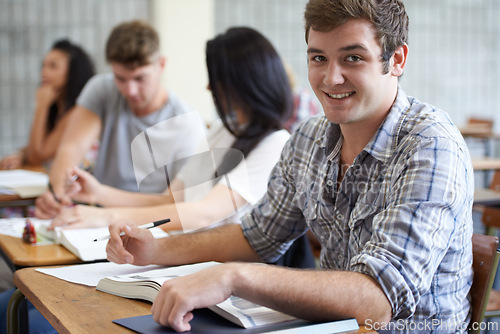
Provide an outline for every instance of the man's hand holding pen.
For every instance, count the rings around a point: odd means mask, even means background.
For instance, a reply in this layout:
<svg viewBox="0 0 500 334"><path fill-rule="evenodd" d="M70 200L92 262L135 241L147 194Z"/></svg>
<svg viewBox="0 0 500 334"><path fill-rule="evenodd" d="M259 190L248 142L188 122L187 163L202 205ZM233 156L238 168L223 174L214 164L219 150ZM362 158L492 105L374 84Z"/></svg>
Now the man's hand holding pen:
<svg viewBox="0 0 500 334"><path fill-rule="evenodd" d="M124 221L119 221L110 225L109 228L110 238L106 246L107 256L107 260L120 264L147 265L153 263L153 259L158 255L158 246L156 241L150 231L139 227L130 222Z"/></svg>

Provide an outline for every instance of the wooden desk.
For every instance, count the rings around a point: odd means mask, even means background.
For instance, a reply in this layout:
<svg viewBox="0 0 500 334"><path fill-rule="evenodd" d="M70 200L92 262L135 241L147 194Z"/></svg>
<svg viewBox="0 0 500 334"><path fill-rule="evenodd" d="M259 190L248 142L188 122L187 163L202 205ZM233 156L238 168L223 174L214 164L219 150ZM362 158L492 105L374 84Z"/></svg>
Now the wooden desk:
<svg viewBox="0 0 500 334"><path fill-rule="evenodd" d="M472 161L473 169L479 171L496 170L500 170L500 159L498 158L481 157L481 158L476 157L472 157Z"/></svg>
<svg viewBox="0 0 500 334"><path fill-rule="evenodd" d="M0 252L12 270L32 266L38 266L59 265L81 263L80 259L60 245L53 245L33 246L23 242L22 239L4 235L0 235Z"/></svg>
<svg viewBox="0 0 500 334"><path fill-rule="evenodd" d="M127 329L111 322L115 319L150 314L151 303L123 298L98 291L93 287L70 283L51 276L36 272L34 268L27 268L14 272L14 283L27 299L31 301L34 305L59 333L80 333L84 334L98 331L104 333L133 333Z"/></svg>
<svg viewBox="0 0 500 334"><path fill-rule="evenodd" d="M483 189L476 189L474 193L474 205L500 205L500 192L485 188Z"/></svg>
<svg viewBox="0 0 500 334"><path fill-rule="evenodd" d="M494 136L492 130L492 125L480 123L474 123L472 124L468 124L459 128L459 130L464 137L489 138L490 138Z"/></svg>
<svg viewBox="0 0 500 334"><path fill-rule="evenodd" d="M21 169L38 172L47 172L47 171L43 165L24 165L19 168L20 169ZM0 170L4 170L2 169L0 169Z"/></svg>
<svg viewBox="0 0 500 334"><path fill-rule="evenodd" d="M26 268L18 271L14 274L14 282L20 291L41 313L59 333L66 333L83 334L95 332L110 333L133 333L127 329L111 322L116 319L150 314L151 303L119 297L95 290L95 288L71 283L51 276L36 272L34 268ZM358 333L377 333L373 331L368 331L363 326Z"/></svg>
<svg viewBox="0 0 500 334"><path fill-rule="evenodd" d="M35 203L35 201L36 197L25 198L21 198L19 195L15 194L0 194L0 207L25 207L36 204Z"/></svg>

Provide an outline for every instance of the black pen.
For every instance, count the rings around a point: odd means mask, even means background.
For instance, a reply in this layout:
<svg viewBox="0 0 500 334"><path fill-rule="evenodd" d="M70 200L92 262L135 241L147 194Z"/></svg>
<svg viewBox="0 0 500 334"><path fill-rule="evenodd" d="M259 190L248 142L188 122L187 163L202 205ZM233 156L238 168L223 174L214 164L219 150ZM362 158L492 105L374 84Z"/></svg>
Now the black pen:
<svg viewBox="0 0 500 334"><path fill-rule="evenodd" d="M55 192L50 182L48 184L48 188L51 193L56 201L60 204L61 202L60 200L55 193Z"/></svg>
<svg viewBox="0 0 500 334"><path fill-rule="evenodd" d="M148 229L162 225L166 223L170 222L170 219L164 219L162 220L161 220L146 224L138 226L138 228L144 229ZM95 241L93 242L106 240L110 238L109 234L108 236L105 236L92 240ZM123 231L120 235L124 235Z"/></svg>

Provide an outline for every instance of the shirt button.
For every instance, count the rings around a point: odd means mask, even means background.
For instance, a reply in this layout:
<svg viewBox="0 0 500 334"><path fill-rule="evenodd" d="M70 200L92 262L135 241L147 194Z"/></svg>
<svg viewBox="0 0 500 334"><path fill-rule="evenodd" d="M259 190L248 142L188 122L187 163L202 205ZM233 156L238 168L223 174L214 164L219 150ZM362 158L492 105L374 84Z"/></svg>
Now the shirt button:
<svg viewBox="0 0 500 334"><path fill-rule="evenodd" d="M344 260L343 259L343 255L339 253L337 256L337 259L340 261Z"/></svg>
<svg viewBox="0 0 500 334"><path fill-rule="evenodd" d="M345 217L341 214L337 214L337 216L336 216L338 220L343 220L344 218Z"/></svg>
<svg viewBox="0 0 500 334"><path fill-rule="evenodd" d="M326 186L331 186L329 187L333 186L333 181L331 180L327 180L326 184L328 185Z"/></svg>

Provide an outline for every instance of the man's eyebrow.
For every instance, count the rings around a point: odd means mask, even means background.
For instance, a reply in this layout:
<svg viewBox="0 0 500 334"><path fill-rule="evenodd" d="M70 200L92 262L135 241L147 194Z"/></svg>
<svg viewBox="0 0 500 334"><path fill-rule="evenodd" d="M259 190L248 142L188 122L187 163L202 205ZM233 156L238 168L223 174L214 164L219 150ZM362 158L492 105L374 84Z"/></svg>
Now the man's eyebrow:
<svg viewBox="0 0 500 334"><path fill-rule="evenodd" d="M353 45L349 45L341 48L338 50L343 52L347 51L351 51L358 50L368 51L368 50L364 45L360 44L351 44Z"/></svg>
<svg viewBox="0 0 500 334"><path fill-rule="evenodd" d="M345 52L359 50L368 51L368 49L362 44L353 44L340 48L339 51L341 52ZM324 53L324 51L320 49L311 47L312 48L308 48L307 51L308 54L313 53Z"/></svg>
<svg viewBox="0 0 500 334"><path fill-rule="evenodd" d="M308 48L307 50L307 54L314 53L325 53L321 50L316 48Z"/></svg>

